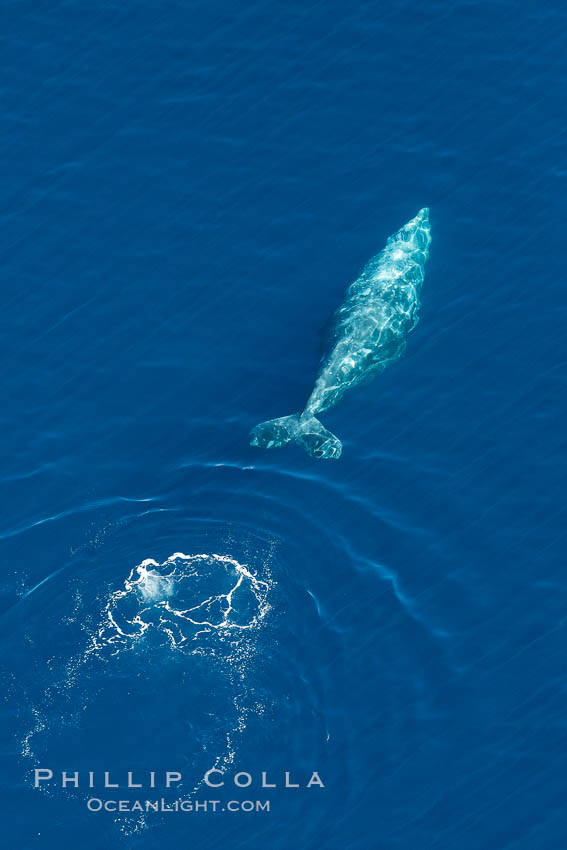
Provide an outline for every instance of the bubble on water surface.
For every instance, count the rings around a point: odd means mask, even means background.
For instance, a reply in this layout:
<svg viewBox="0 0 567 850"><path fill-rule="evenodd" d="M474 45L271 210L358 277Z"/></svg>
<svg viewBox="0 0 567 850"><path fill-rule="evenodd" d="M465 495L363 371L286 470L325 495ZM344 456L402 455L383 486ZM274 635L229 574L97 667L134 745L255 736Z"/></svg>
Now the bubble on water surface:
<svg viewBox="0 0 567 850"><path fill-rule="evenodd" d="M133 649L141 638L148 637L158 644L169 644L173 649L191 652L202 646L205 637L215 633L227 639L234 631L252 630L260 626L270 607L267 600L270 583L259 579L244 565L227 555L209 554L187 555L178 551L162 563L147 558L133 569L124 583L124 588L111 593L100 628L93 638L92 650L102 650L106 647L121 649Z"/></svg>

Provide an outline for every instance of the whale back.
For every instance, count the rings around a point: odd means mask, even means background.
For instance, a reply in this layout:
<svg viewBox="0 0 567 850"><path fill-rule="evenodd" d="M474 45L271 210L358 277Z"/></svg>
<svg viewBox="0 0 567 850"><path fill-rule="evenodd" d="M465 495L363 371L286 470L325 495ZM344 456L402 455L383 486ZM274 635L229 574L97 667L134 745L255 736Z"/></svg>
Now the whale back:
<svg viewBox="0 0 567 850"><path fill-rule="evenodd" d="M419 297L431 240L428 212L426 208L389 238L383 250L370 259L354 282L349 286L344 300L335 313L332 326L332 337L335 344L342 339L349 338L354 345L358 339L361 345L365 343L374 349L389 338L392 343L412 330L418 322ZM393 345L394 359L401 354L405 345L399 346Z"/></svg>
<svg viewBox="0 0 567 850"><path fill-rule="evenodd" d="M424 268L431 239L427 209L422 209L418 215L389 238L384 249L369 261L359 276L349 287L343 302L335 314L333 330L333 346L324 360L317 377L313 391L306 405L305 412L315 416L335 405L347 390L366 382L402 356L406 346L406 337L418 322L419 297L424 275Z"/></svg>

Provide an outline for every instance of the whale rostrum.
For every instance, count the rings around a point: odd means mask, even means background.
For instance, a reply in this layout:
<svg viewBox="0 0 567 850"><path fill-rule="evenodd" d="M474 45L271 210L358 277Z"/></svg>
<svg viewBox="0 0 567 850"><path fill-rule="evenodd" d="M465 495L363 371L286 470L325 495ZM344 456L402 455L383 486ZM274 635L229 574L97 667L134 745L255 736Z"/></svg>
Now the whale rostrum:
<svg viewBox="0 0 567 850"><path fill-rule="evenodd" d="M401 357L406 345L406 335L417 325L420 293L431 240L428 208L423 208L417 215L389 238L383 250L369 261L357 279L350 285L344 301L335 314L332 348L324 360L316 379L314 388L303 412L261 423L251 431L251 445L266 448L277 448L291 442L299 443L310 455L319 458L340 458L343 446L336 436L324 428L317 416L337 403L345 392L381 372L389 365Z"/></svg>

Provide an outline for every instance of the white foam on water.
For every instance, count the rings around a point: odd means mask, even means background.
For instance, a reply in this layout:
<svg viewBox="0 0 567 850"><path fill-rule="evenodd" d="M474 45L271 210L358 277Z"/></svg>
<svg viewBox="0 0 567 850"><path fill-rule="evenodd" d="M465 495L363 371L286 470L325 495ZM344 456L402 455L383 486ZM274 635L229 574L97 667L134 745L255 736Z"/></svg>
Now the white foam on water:
<svg viewBox="0 0 567 850"><path fill-rule="evenodd" d="M200 635L216 632L223 634L232 631L250 631L259 628L270 608L267 598L270 587L269 580L260 580L244 565L227 555L209 554L188 555L177 551L162 563L150 558L144 560L132 570L124 583L124 588L113 592L108 599L100 628L94 636L90 651L100 651L107 647L113 647L117 650L135 648L137 641L151 632L159 643L168 642L173 649L193 652Z"/></svg>
<svg viewBox="0 0 567 850"><path fill-rule="evenodd" d="M216 736L203 739L201 754L209 769L226 770L235 760L239 742L252 715L262 715L269 707L264 694L259 699L254 682L254 663L259 655L259 636L271 607L268 597L274 585L269 568L270 553L262 559L261 578L247 565L228 555L199 553L192 555L177 551L162 562L148 557L132 568L118 588L102 594L100 616L83 624L88 642L82 653L53 668L53 679L46 692L45 704L35 709L33 725L22 742L22 755L29 759L37 757L36 747L49 751L49 732L52 725L51 717L69 709L69 715L63 714L57 722L62 728L86 707L93 684L98 691L101 672L111 682L113 662L126 661L129 653L141 656L132 660L133 677L141 662L150 674L153 663L161 667L171 652L189 673L194 662L199 676L218 677L219 686L228 699L217 719ZM116 820L122 832L132 835L150 826L146 817L117 816ZM190 796L203 784L200 772L184 793ZM71 621L79 617L77 600ZM63 700L65 709L55 708ZM124 673L124 663L118 668Z"/></svg>

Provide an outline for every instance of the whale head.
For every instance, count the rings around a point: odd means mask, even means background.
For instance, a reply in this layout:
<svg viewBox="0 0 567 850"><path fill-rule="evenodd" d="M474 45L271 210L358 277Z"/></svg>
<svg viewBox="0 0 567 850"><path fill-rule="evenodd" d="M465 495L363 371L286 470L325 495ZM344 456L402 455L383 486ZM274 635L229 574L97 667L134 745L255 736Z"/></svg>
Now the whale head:
<svg viewBox="0 0 567 850"><path fill-rule="evenodd" d="M414 218L409 221L388 239L388 245L394 248L399 247L412 251L417 250L427 255L427 251L431 238L429 216L429 207L423 207Z"/></svg>
<svg viewBox="0 0 567 850"><path fill-rule="evenodd" d="M424 207L418 212L416 216L405 225L406 228L419 229L429 229L430 225L429 220L429 207Z"/></svg>

